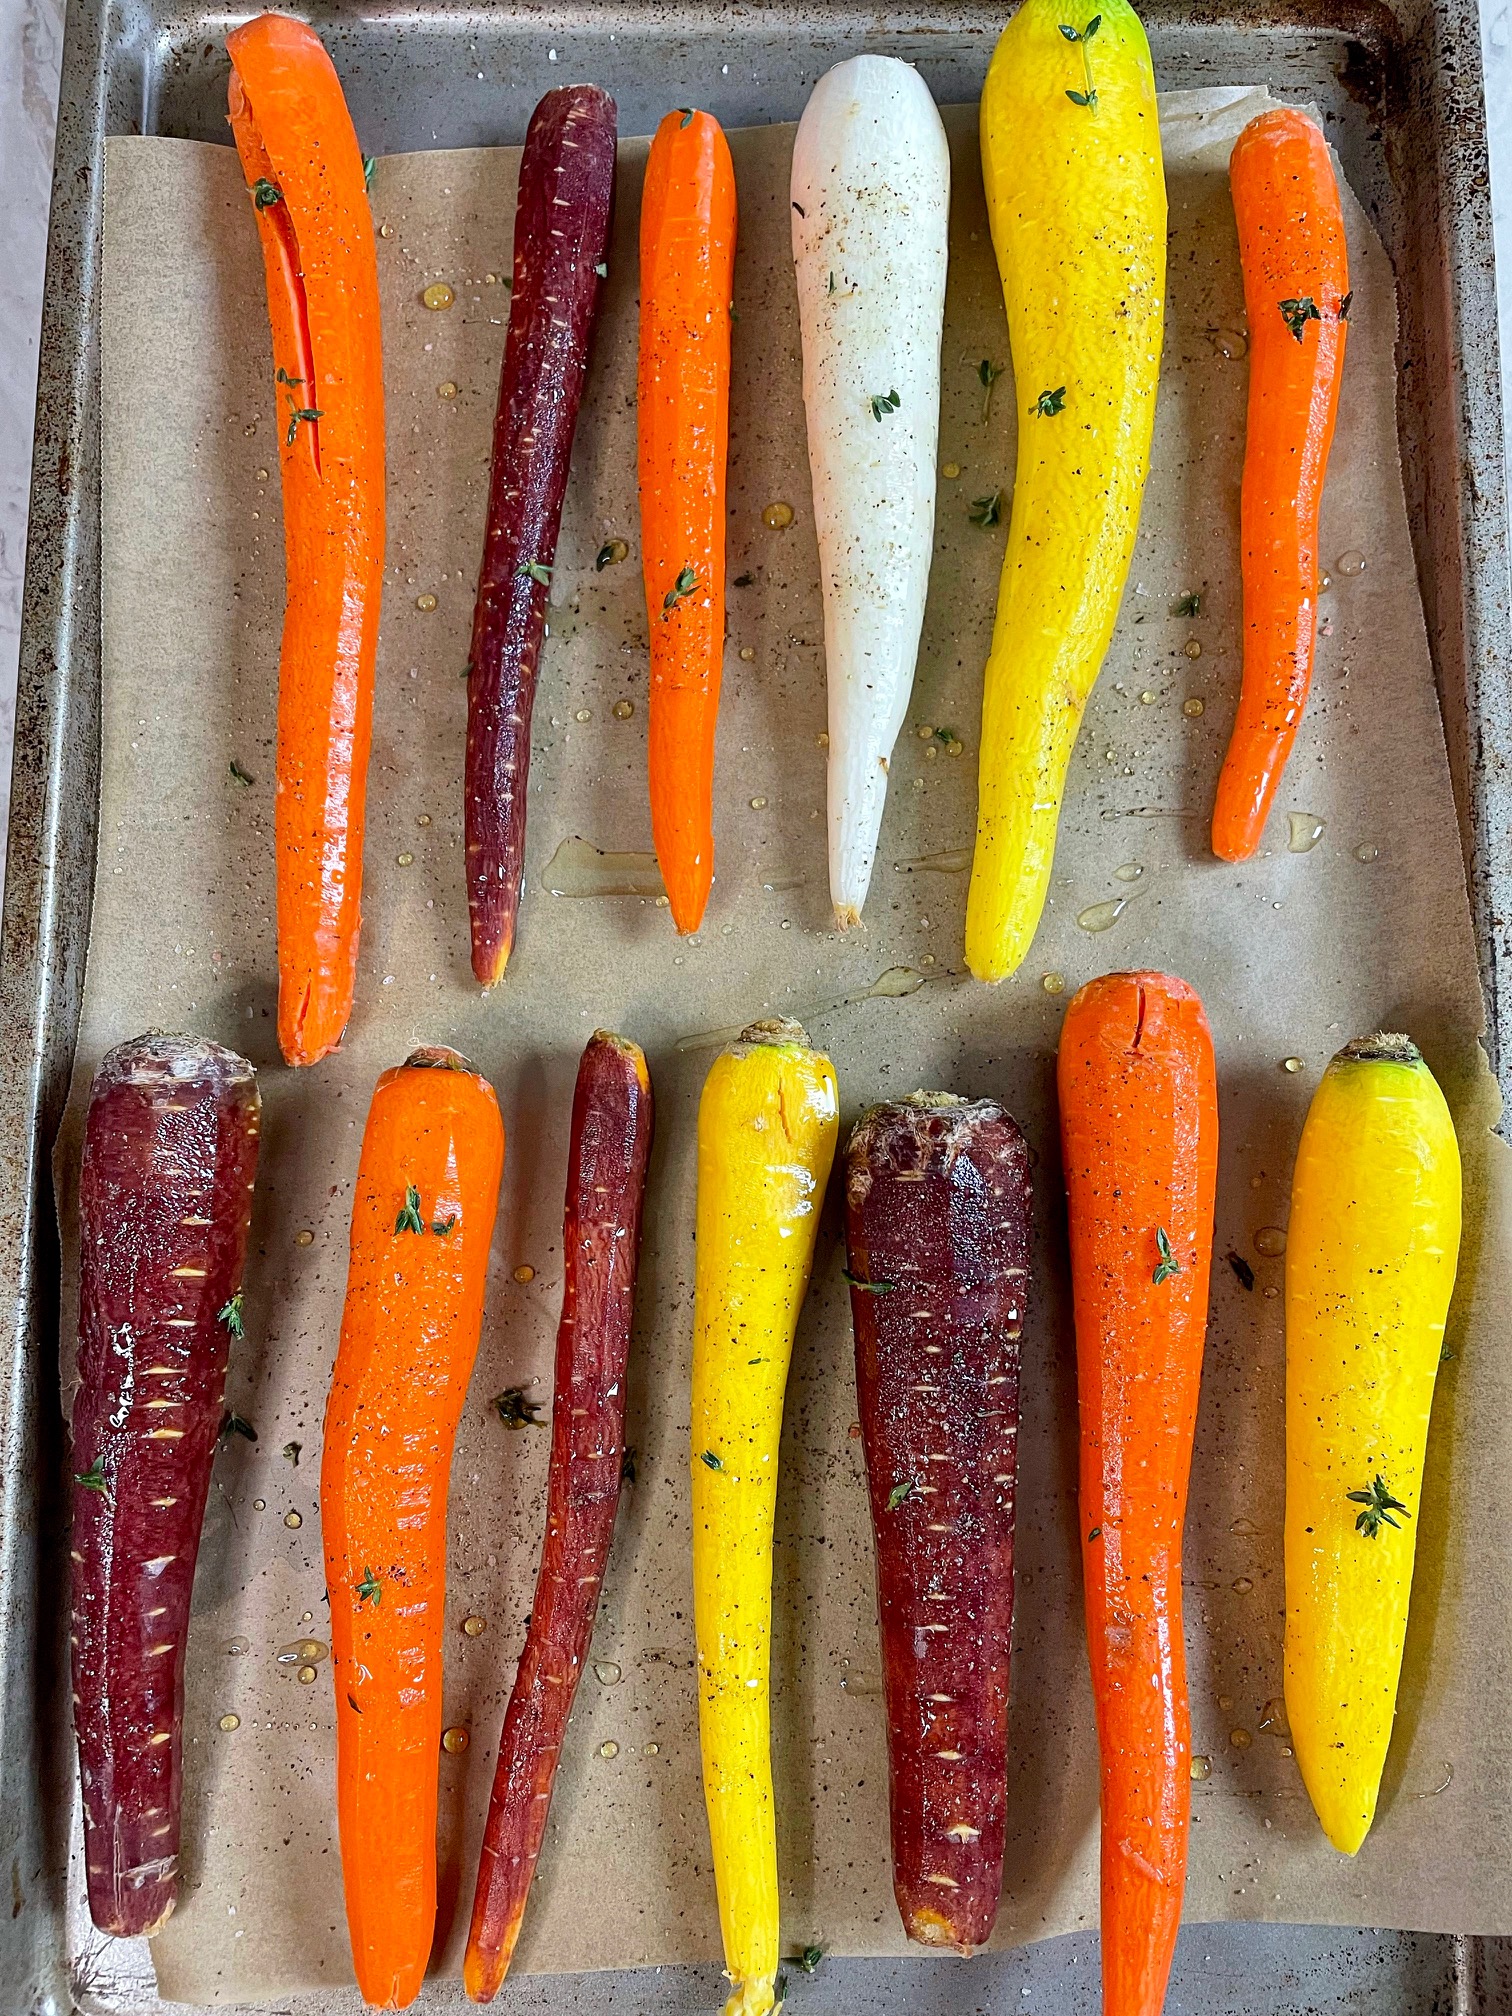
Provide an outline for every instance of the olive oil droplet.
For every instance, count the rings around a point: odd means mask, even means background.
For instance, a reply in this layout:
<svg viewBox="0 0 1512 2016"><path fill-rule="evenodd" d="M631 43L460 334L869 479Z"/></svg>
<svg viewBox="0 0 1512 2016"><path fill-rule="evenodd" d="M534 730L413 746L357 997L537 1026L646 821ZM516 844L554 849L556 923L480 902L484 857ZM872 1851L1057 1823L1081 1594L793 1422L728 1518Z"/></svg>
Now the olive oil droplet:
<svg viewBox="0 0 1512 2016"><path fill-rule="evenodd" d="M762 515L763 521L768 528L776 530L785 529L793 523L794 517L793 507L785 501L775 501L764 508Z"/></svg>
<svg viewBox="0 0 1512 2016"><path fill-rule="evenodd" d="M1194 1754L1190 1760L1190 1776L1192 1780L1200 1782L1209 1779L1212 1771L1212 1760L1208 1755Z"/></svg>
<svg viewBox="0 0 1512 2016"><path fill-rule="evenodd" d="M1100 902L1088 907L1078 914L1076 921L1079 927L1090 933L1100 933L1109 930L1122 914L1131 900L1126 896Z"/></svg>
<svg viewBox="0 0 1512 2016"><path fill-rule="evenodd" d="M421 297L424 307L434 311L448 310L455 301L455 290L443 280L429 284L423 291Z"/></svg>
<svg viewBox="0 0 1512 2016"><path fill-rule="evenodd" d="M1285 1229L1274 1225L1266 1225L1257 1229L1253 1235L1253 1243L1256 1251L1266 1257L1278 1257L1285 1253L1287 1242L1287 1233Z"/></svg>
<svg viewBox="0 0 1512 2016"><path fill-rule="evenodd" d="M223 1731L228 1733L239 1728L241 1717L235 1713L226 1713L219 1718L219 1728Z"/></svg>
<svg viewBox="0 0 1512 2016"><path fill-rule="evenodd" d="M1310 812L1292 811L1287 814L1289 830L1288 847L1292 853L1305 853L1311 851L1321 838L1325 829L1325 822Z"/></svg>
<svg viewBox="0 0 1512 2016"><path fill-rule="evenodd" d="M465 1635L471 1638L475 1638L481 1635L486 1628L486 1619L476 1614L469 1614L462 1622L462 1629Z"/></svg>
<svg viewBox="0 0 1512 2016"><path fill-rule="evenodd" d="M468 1748L470 1739L468 1729L459 1725L455 1725L444 1730L442 1741L443 1748L450 1754L460 1754Z"/></svg>

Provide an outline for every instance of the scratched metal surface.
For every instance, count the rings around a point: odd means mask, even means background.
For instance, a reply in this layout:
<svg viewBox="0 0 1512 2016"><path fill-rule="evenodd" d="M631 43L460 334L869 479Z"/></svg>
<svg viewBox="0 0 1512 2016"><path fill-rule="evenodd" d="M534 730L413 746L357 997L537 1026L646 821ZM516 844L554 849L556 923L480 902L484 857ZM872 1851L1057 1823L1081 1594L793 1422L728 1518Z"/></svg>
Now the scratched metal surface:
<svg viewBox="0 0 1512 2016"><path fill-rule="evenodd" d="M224 140L225 31L246 13L157 0L73 0L69 10L48 265L8 866L0 944L0 1570L0 1841L9 1863L12 1912L0 1915L0 2011L144 2007L134 1990L67 1978L63 1877L72 1782L64 1684L62 1435L56 1376L57 1247L48 1170L76 1035L95 856L99 661L98 266L102 138L125 131ZM1165 89L1249 79L1315 103L1397 266L1402 316L1400 431L1420 580L1446 725L1488 1006L1489 1048L1505 1089L1512 1085L1512 698L1506 506L1491 225L1477 18L1472 0L1146 0L1157 74ZM821 70L863 47L913 60L942 102L976 95L1005 8L952 1L911 10L834 0L722 6L715 0L584 0L562 7L371 1L310 8L343 76L359 131L375 152L518 142L537 97L566 76L595 75L617 95L623 131L648 131L665 105L693 93L730 126L795 118ZM1505 1943L1239 1925L1189 1928L1178 1956L1168 2016L1415 2011L1474 2016L1512 2007L1512 1965ZM814 2012L1028 2010L1071 2016L1097 2008L1095 1940L1083 1934L959 1968L934 1961L833 1963L799 1984L792 2003ZM708 1969L511 1983L500 2009L603 2016L714 2007L718 1985Z"/></svg>

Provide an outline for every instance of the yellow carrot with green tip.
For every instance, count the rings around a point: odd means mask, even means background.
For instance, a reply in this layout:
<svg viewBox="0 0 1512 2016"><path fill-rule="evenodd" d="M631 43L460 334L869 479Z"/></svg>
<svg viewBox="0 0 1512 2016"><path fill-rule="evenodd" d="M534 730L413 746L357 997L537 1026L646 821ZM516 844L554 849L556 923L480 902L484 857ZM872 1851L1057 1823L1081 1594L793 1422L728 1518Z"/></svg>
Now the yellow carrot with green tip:
<svg viewBox="0 0 1512 2016"><path fill-rule="evenodd" d="M1330 1062L1310 1106L1294 1171L1286 1266L1287 1437L1285 1698L1295 1754L1318 1818L1334 1847L1355 1854L1371 1826L1393 1723L1406 1629L1431 1401L1455 1277L1461 1229L1461 1166L1454 1128L1442 1092L1415 1046L1403 1035L1377 1035L1353 1041Z"/></svg>
<svg viewBox="0 0 1512 2016"><path fill-rule="evenodd" d="M1045 902L1065 776L1085 705L1108 647L1134 544L1148 464L1163 330L1167 210L1153 72L1144 28L1126 0L1087 0L1080 10L1060 0L1024 0L998 42L981 98L981 148L990 226L1003 284L1017 399L1017 475L983 702L977 837L966 919L966 960L976 978L996 982L1015 970L1029 949Z"/></svg>
<svg viewBox="0 0 1512 2016"><path fill-rule="evenodd" d="M705 1083L699 1112L696 1273L691 1425L694 1590L703 1776L730 1994L725 2016L766 2016L773 2010L779 1955L779 1916L769 1706L772 1545L783 1402L794 1334L812 1263L819 1213L836 1146L838 1115L834 1070L793 1021L754 1024L716 1060Z"/></svg>

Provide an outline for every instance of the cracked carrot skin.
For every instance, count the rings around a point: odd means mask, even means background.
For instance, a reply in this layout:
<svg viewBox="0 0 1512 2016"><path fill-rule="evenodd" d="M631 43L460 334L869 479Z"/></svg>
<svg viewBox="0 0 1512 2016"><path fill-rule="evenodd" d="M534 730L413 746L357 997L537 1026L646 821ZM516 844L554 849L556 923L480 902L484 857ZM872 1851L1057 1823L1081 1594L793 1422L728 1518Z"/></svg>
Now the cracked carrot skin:
<svg viewBox="0 0 1512 2016"><path fill-rule="evenodd" d="M1181 1597L1182 1537L1208 1308L1218 1136L1214 1050L1202 1003L1189 984L1156 972L1107 975L1080 990L1067 1011L1059 1048L1058 1079L1077 1352L1080 1423L1080 1505L1087 1631L1101 1758L1101 1944L1105 2016L1159 2016L1179 1928L1190 1817L1190 1734Z"/></svg>
<svg viewBox="0 0 1512 2016"><path fill-rule="evenodd" d="M637 399L638 466L644 577L650 640L648 776L653 840L675 927L683 935L699 928L713 877L712 803L715 741L725 630L725 532L736 190L728 143L717 121L705 112L683 108L664 116L651 143L643 187L640 224L641 299Z"/></svg>
<svg viewBox="0 0 1512 2016"><path fill-rule="evenodd" d="M1347 334L1349 280L1342 204L1328 144L1314 121L1293 107L1268 110L1246 126L1232 149L1230 172L1249 329L1249 388L1241 503L1244 662L1238 711L1216 790L1211 837L1214 854L1231 862L1255 853L1298 732L1311 680L1315 646L1319 521L1324 481L1335 425Z"/></svg>
<svg viewBox="0 0 1512 2016"><path fill-rule="evenodd" d="M531 115L520 163L509 323L496 410L485 540L475 605L469 668L465 788L466 870L474 977L486 987L502 979L513 945L523 867L533 700L574 435L604 283L614 187L617 113L614 99L594 85L576 85L547 92Z"/></svg>
<svg viewBox="0 0 1512 2016"><path fill-rule="evenodd" d="M345 1306L325 1421L320 1492L336 1705L338 1818L347 1919L358 1987L369 2006L402 2009L418 1994L433 1943L436 1909L436 1819L442 1711L442 1651L448 1482L454 1439L479 1341L488 1261L504 1155L504 1132L492 1088L455 1052L439 1047L421 1050L379 1078L367 1120L356 1182Z"/></svg>
<svg viewBox="0 0 1512 2016"><path fill-rule="evenodd" d="M286 555L286 609L279 668L276 827L279 1048L289 1064L312 1064L338 1046L352 1011L358 950L366 787L385 536L384 413L376 252L362 157L335 69L312 29L283 15L264 14L228 35L230 120L261 242L268 296Z"/></svg>
<svg viewBox="0 0 1512 2016"><path fill-rule="evenodd" d="M546 1532L528 1630L508 1703L480 1857L464 1971L467 1994L477 2003L491 2000L505 1978L519 1933L548 1818L555 1774L592 1633L622 1485L626 1369L633 1313L643 1197L653 1133L653 1101L645 1056L630 1040L599 1030L590 1040L580 1062L572 1113L563 1242L566 1271L557 1343Z"/></svg>
<svg viewBox="0 0 1512 2016"><path fill-rule="evenodd" d="M910 1939L968 1954L992 1934L1002 1887L1020 1355L1030 1250L1031 1194L1028 1145L1013 1118L996 1102L923 1092L869 1109L852 1133L846 1152L846 1222L859 1406L875 1547L887 1717L894 1893Z"/></svg>
<svg viewBox="0 0 1512 2016"><path fill-rule="evenodd" d="M1352 1041L1328 1065L1308 1110L1293 1175L1286 1259L1285 1699L1297 1763L1320 1823L1335 1849L1354 1855L1372 1824L1393 1726L1405 1639L1431 1406L1457 1267L1461 1229L1461 1164L1453 1122L1442 1092L1414 1044L1403 1035L1377 1034ZM1377 1480L1389 1503L1371 1535L1359 1525Z"/></svg>
<svg viewBox="0 0 1512 2016"><path fill-rule="evenodd" d="M114 1048L94 1075L85 1129L79 1198L81 1275L78 1379L71 1420L73 1715L81 1769L86 1886L91 1917L99 1931L128 1938L160 1929L177 1898L184 1674L195 1564L223 1407L230 1342L241 1320L240 1300L259 1147L260 1101L252 1066L235 1053L198 1039L150 1034Z"/></svg>
<svg viewBox="0 0 1512 2016"><path fill-rule="evenodd" d="M820 1210L835 1151L838 1123L836 1082L829 1058L811 1049L799 1024L780 1018L751 1025L711 1066L699 1108L694 1335L691 1402L693 1568L703 1780L730 1993L724 2016L769 2016L779 1962L779 1906L770 1731L770 1666L772 1547L783 1404L795 1329L810 1274Z"/></svg>

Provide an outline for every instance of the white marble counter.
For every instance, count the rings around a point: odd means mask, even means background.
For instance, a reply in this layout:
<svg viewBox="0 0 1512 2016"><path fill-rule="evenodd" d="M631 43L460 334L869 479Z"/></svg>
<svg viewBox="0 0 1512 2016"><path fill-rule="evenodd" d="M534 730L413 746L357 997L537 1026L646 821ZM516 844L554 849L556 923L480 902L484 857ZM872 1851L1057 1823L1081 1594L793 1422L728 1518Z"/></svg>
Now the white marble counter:
<svg viewBox="0 0 1512 2016"><path fill-rule="evenodd" d="M4 218L5 248L0 264L0 866L3 858L9 790L40 307L44 271L48 197L65 0L0 0L0 218ZM1493 198L1497 219L1504 384L1512 391L1512 0L1485 0L1483 24L1491 134Z"/></svg>

